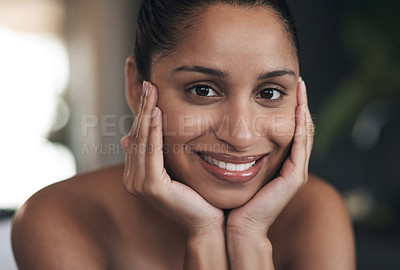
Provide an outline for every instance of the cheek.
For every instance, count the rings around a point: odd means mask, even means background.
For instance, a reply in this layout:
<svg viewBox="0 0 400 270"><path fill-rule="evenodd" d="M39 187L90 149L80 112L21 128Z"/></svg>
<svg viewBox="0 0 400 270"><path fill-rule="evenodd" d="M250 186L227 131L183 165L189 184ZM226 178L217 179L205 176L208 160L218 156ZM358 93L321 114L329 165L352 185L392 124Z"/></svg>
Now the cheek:
<svg viewBox="0 0 400 270"><path fill-rule="evenodd" d="M194 149L191 149L192 144L190 142L196 139L204 133L202 121L203 118L201 114L197 114L193 109L183 104L175 105L175 106L159 104L159 106L163 113L163 138L165 158L165 165L169 173L175 172L171 175L178 179L184 179L184 176L179 174L182 170L182 168L190 167L190 163L188 163L187 155L192 153Z"/></svg>
<svg viewBox="0 0 400 270"><path fill-rule="evenodd" d="M295 115L294 110L288 109L275 112L270 114L266 117L260 117L257 120L257 132L261 135L266 136L277 145L283 147L288 146L291 142L293 138L295 129Z"/></svg>
<svg viewBox="0 0 400 270"><path fill-rule="evenodd" d="M198 136L203 133L202 115L196 114L189 110L185 110L182 106L178 106L174 108L171 107L167 110L160 108L163 112L163 126L164 136L166 141L175 142L179 142L183 144Z"/></svg>
<svg viewBox="0 0 400 270"><path fill-rule="evenodd" d="M197 111L191 106L182 100L182 96L177 90L170 86L159 83L159 97L157 106L161 109L163 117L163 126L164 136L171 141L180 140L180 143L185 143L190 138L199 133L198 129L199 123L201 120L201 111Z"/></svg>

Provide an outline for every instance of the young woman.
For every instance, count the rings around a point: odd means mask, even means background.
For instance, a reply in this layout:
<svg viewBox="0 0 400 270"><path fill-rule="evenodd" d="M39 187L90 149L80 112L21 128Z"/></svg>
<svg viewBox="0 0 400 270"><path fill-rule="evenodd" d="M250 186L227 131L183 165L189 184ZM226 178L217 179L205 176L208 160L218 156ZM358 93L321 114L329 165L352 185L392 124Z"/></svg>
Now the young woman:
<svg viewBox="0 0 400 270"><path fill-rule="evenodd" d="M313 127L308 108L305 84L300 77L296 31L284 1L230 0L200 0L194 1L150 0L144 2L140 12L134 57L129 57L126 64L126 99L136 117L131 133L121 141L126 153L126 164L81 175L46 188L34 195L16 214L12 234L15 257L21 269L213 269L325 269L354 269L354 246L351 225L343 200L331 186L307 173L313 137Z"/></svg>

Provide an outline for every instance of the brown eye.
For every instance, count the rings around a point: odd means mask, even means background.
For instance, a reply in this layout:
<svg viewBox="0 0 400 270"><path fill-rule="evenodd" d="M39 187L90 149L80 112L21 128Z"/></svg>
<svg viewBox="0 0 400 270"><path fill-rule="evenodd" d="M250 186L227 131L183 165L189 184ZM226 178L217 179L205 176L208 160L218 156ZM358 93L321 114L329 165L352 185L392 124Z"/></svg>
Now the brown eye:
<svg viewBox="0 0 400 270"><path fill-rule="evenodd" d="M199 85L195 86L188 90L198 96L207 97L212 97L217 96L217 94L210 86L204 85Z"/></svg>
<svg viewBox="0 0 400 270"><path fill-rule="evenodd" d="M265 89L260 92L259 93L256 97L259 98L270 100L276 100L281 98L282 96L282 92L276 89L270 88L269 89Z"/></svg>

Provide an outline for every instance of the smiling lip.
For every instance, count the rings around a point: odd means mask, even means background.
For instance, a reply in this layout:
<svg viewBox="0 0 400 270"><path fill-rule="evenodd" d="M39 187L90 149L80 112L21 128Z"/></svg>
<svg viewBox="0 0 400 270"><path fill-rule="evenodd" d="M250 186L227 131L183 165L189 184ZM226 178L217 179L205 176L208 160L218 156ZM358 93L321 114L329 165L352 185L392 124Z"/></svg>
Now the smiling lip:
<svg viewBox="0 0 400 270"><path fill-rule="evenodd" d="M212 157L216 159L224 162L235 163L235 164L248 163L255 161L256 161L266 154L247 156L237 156L219 153L205 152L198 152L201 154L207 155Z"/></svg>
<svg viewBox="0 0 400 270"><path fill-rule="evenodd" d="M219 179L223 180L230 183L241 183L248 182L256 176L260 170L268 154L249 156L234 156L225 154L215 153L203 152L196 155L203 167L210 173ZM218 165L214 164L217 163Z"/></svg>

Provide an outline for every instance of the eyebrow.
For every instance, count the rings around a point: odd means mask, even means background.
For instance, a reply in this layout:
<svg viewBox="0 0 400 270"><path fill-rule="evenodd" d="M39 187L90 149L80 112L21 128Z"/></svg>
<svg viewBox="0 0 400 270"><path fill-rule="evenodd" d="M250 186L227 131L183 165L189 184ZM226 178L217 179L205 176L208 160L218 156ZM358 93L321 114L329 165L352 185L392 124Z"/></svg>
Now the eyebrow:
<svg viewBox="0 0 400 270"><path fill-rule="evenodd" d="M228 77L228 74L226 72L215 69L197 65L191 66L184 65L173 70L173 72L187 71L192 72L196 72L214 76L222 78L224 78Z"/></svg>
<svg viewBox="0 0 400 270"><path fill-rule="evenodd" d="M228 77L228 73L220 70L202 66L196 65L192 66L184 65L173 70L173 72L180 72L184 71L191 72L196 72L205 74L222 78L226 78ZM276 70L274 71L261 73L257 78L257 80L263 80L275 77L279 77L287 75L293 76L297 76L295 72L291 70Z"/></svg>
<svg viewBox="0 0 400 270"><path fill-rule="evenodd" d="M288 75L296 77L296 73L294 71L290 70L278 70L274 71L268 72L263 73L258 76L257 80L264 80L269 78L285 76L286 75Z"/></svg>

